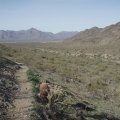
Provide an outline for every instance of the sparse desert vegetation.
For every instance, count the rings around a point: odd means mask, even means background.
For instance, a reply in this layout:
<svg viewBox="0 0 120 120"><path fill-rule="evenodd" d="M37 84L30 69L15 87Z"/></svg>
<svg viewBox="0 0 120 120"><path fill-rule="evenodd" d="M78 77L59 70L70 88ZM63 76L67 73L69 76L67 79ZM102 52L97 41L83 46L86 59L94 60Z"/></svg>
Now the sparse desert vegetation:
<svg viewBox="0 0 120 120"><path fill-rule="evenodd" d="M59 119L69 119L73 120L74 119L78 119L82 116L86 119L90 120L99 119L104 119L109 120L109 115L116 120L120 118L119 114L120 112L119 104L120 94L119 95L120 87L119 88L120 80L120 69L119 58L120 54L113 51L116 51L120 48L114 48L110 49L104 46L100 47L87 47L83 46L79 47L74 45L72 47L68 44L56 43L35 43L29 44L31 43L20 44L6 44L7 47L12 47L12 50L16 52L8 57L17 62L22 62L28 66L37 76L32 78L33 82L33 90L37 95L37 89L35 88L36 84L40 81L48 81L53 91L53 96L48 100L52 99L52 102L46 105L43 105L36 100L35 111L42 112L44 116L48 117L44 119L46 119L50 116L56 117L52 114L55 112L50 106L57 106L59 115L63 115L64 117ZM95 110L88 112L79 106L78 103L85 104L88 108L88 106L92 106ZM83 112L81 116L80 114L76 117L77 112L75 107L71 107L77 105L80 107L77 107L79 110ZM42 119L41 115L35 116L36 120ZM52 111L47 113L43 110L48 110ZM54 119L56 118L48 118L50 119ZM64 113L61 113L61 109L62 111Z"/></svg>
<svg viewBox="0 0 120 120"><path fill-rule="evenodd" d="M0 120L120 120L120 0L1 0L0 3Z"/></svg>

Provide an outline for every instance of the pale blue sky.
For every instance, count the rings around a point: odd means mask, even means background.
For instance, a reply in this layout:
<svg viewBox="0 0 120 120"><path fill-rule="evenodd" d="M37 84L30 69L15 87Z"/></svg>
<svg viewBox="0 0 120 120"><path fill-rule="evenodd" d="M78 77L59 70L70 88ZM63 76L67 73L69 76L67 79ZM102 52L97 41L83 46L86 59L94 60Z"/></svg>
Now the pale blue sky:
<svg viewBox="0 0 120 120"><path fill-rule="evenodd" d="M15 30L28 29L32 27L36 28L43 31L57 32L62 31L80 31L94 26L103 27L120 21L120 0L0 0L0 29L9 30Z"/></svg>

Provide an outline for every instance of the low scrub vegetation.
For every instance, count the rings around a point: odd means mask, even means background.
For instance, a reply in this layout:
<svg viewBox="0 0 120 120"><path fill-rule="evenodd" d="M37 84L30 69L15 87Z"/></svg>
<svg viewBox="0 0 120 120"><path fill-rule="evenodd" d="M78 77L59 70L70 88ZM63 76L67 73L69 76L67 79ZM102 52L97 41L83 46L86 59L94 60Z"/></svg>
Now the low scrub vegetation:
<svg viewBox="0 0 120 120"><path fill-rule="evenodd" d="M27 72L28 80L30 80L32 83L32 87L33 93L37 93L38 91L38 87L37 86L39 83L39 78L36 73L36 76L32 70L28 70Z"/></svg>
<svg viewBox="0 0 120 120"><path fill-rule="evenodd" d="M33 92L38 93L35 86L41 81L49 81L51 87L52 87L53 91L58 91L55 89L59 89L57 94L61 94L60 96L53 92L54 97L50 97L54 102L44 105L38 102L36 102L35 108L37 119L42 119L46 116L52 116L53 112L48 112L53 108L49 109L50 105L54 106L54 107L59 109L58 111L63 111L60 115L65 117L60 119L72 119L76 120L78 119L76 115L77 113L76 108L71 107L69 108L70 105L74 106L75 105L79 105L88 103L90 105L94 105L91 107L96 110L91 112L86 113L86 111L82 111L84 115L79 115L79 117L83 117L90 120L98 119L102 118L103 119L108 120L108 116L120 118L120 109L119 105L120 93L119 95L120 87L120 64L118 64L119 58L119 53L114 52L110 51L109 52L110 48L106 48L94 47L76 47L73 45L72 47L61 44L54 43L38 44L32 43L34 44L12 44L7 46L12 47L16 51L10 58L19 62L25 63L28 67L34 71L28 71L28 77L33 84ZM106 58L100 57L104 54L118 55L118 59ZM59 98L59 99L56 105L54 100ZM45 113L40 115L36 113ZM62 106L63 107L59 107L59 105ZM49 119L54 119L53 117ZM43 118L39 117L43 116Z"/></svg>

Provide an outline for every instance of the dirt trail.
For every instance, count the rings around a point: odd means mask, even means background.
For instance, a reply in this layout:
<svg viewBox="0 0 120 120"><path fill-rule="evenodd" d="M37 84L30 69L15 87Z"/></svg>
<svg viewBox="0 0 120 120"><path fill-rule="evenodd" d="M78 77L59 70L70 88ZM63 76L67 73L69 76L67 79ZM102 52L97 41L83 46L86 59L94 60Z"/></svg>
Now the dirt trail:
<svg viewBox="0 0 120 120"><path fill-rule="evenodd" d="M13 120L28 120L30 118L30 114L31 112L33 99L32 94L32 90L31 90L32 88L31 83L27 80L27 76L26 71L27 73L28 67L26 66L22 66L20 70L18 70L16 74L17 80L19 84L19 90L15 97L14 106L16 106L9 111L9 117Z"/></svg>

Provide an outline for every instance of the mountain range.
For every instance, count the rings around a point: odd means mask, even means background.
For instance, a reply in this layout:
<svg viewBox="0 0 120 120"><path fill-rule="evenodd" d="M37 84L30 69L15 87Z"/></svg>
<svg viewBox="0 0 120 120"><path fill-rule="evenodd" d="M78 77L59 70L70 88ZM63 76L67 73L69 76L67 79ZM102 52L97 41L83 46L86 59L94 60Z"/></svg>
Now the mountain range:
<svg viewBox="0 0 120 120"><path fill-rule="evenodd" d="M63 31L55 34L51 32L45 32L38 30L34 28L31 28L27 30L14 31L10 30L0 30L0 42L45 42L60 41L71 42L83 44L87 44L91 45L96 44L104 45L109 44L120 44L120 22L118 22L118 23L110 25L106 27L102 28L95 27L78 32L76 31Z"/></svg>
<svg viewBox="0 0 120 120"><path fill-rule="evenodd" d="M34 28L31 28L27 30L14 31L10 30L0 30L0 41L3 42L42 42L57 41L63 41L63 40L71 37L78 33L77 31L70 31L72 32L63 31L55 34L51 32L46 32L40 31Z"/></svg>
<svg viewBox="0 0 120 120"><path fill-rule="evenodd" d="M113 44L115 43L120 44L120 22L117 23L103 28L94 27L89 29L87 29L78 33L74 36L70 38L65 40L66 41L71 42L69 41L76 43L74 42L78 42L82 44L101 44L99 45Z"/></svg>

